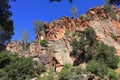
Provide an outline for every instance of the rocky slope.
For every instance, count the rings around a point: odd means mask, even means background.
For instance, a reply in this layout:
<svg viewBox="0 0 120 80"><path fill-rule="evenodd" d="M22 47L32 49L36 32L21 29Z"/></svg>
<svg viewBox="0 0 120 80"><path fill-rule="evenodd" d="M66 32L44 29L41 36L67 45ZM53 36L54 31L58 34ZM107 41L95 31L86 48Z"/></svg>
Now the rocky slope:
<svg viewBox="0 0 120 80"><path fill-rule="evenodd" d="M36 38L35 42L34 42L29 45L26 46L28 46L27 49L25 49L21 42L15 41L11 42L8 44L6 49L12 52L13 53L17 53L20 55L27 57L31 57L35 60L39 62L41 64L43 64L47 66L47 68L53 68L58 71L60 71L61 67L67 63L69 63L73 64L74 62L74 58L71 57L70 54L72 52L72 48L70 44L72 40L76 37L74 34L79 31L82 31L89 26L90 27L92 27L96 33L96 39L101 42L103 42L108 45L110 46L114 46L115 47L117 51L117 55L119 55L120 57L120 21L119 23L120 17L120 11L117 7L113 6L112 5L112 9L114 9L114 15L116 18L117 19L113 19L112 16L105 11L104 7L98 7L90 9L89 9L87 13L81 16L74 20L73 18L63 17L50 23L46 23L44 24L44 28L43 30L38 32ZM40 41L42 41L43 40L47 40L47 47L42 47L44 46L40 45ZM113 38L116 37L117 39L117 40ZM113 34L114 36L114 37L112 36Z"/></svg>

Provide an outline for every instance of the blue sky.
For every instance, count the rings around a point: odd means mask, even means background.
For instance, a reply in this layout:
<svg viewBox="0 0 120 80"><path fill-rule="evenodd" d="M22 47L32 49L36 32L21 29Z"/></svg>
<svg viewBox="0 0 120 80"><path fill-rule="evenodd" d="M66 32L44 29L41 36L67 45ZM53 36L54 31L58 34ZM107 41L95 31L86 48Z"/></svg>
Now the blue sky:
<svg viewBox="0 0 120 80"><path fill-rule="evenodd" d="M82 15L80 14L85 14L88 9L91 8L102 5L104 4L104 0L73 0L73 3L69 3L68 0L63 0L59 3L57 2L49 3L49 0L18 0L14 3L15 2L11 2L11 6L12 6L11 10L13 14L14 15L10 18L14 21L14 25L15 31L14 29L15 34L12 39L13 40L20 40L21 38L22 32L23 30L27 30L29 34L30 40L31 41L33 41L35 39L35 35L33 29L33 21L36 20L41 20L43 22L48 21L46 22L50 22L57 19L63 17L61 16L66 16L70 17L73 15L70 13L70 9L72 6L76 6L78 9L78 16Z"/></svg>

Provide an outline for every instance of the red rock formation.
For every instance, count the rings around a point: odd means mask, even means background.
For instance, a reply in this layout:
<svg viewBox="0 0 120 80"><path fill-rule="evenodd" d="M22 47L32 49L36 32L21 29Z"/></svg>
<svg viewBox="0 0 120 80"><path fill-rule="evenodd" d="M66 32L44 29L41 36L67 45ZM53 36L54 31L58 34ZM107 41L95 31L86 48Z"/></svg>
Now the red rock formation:
<svg viewBox="0 0 120 80"><path fill-rule="evenodd" d="M69 62L69 63L73 64L74 59L72 60L70 56L70 51L71 53L72 49L70 45L70 42L77 37L69 36L66 37L65 32L66 34L66 30L68 30L71 32L83 31L84 30L89 26L93 28L96 33L96 39L100 42L102 42L110 46L114 46L115 47L117 51L117 55L120 56L120 22L118 21L120 17L120 10L114 6L111 7L115 10L115 14L117 18L117 20L112 19L109 14L106 14L104 7L99 7L93 8L88 10L88 12L80 17L79 17L75 20L72 18L65 17L65 16L61 18L50 23L45 23L44 25L44 29L41 31L37 33L36 40L38 42L43 39L47 39L49 41L48 46L49 47L41 47L39 43L31 43L29 47L29 52L28 50L26 54L30 54L26 56L30 56L30 58L32 54L34 56L34 60L37 60L39 63L44 64L50 68L50 67L54 67L55 69L59 71L62 67L60 66L64 65ZM21 45L16 42L12 42L7 45L7 50L10 50L8 51L19 53L21 49L19 46ZM111 34L115 34L118 38L118 41L114 40L111 36ZM55 59L55 60L53 59L54 57ZM51 54L52 52L52 56Z"/></svg>

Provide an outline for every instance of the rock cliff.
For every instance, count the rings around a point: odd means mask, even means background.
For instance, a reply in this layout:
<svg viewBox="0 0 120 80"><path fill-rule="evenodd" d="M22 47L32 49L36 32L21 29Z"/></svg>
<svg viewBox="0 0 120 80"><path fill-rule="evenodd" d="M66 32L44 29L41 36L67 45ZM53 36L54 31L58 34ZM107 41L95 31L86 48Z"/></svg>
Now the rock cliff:
<svg viewBox="0 0 120 80"><path fill-rule="evenodd" d="M57 68L62 66L66 64L66 63L70 63L73 64L74 60L70 55L71 51L72 51L72 47L70 46L70 42L76 37L75 34L78 31L82 31L86 29L84 28L91 27L92 27L96 33L96 38L97 40L106 44L110 46L114 46L117 51L117 55L119 55L120 57L120 11L116 6L112 6L112 8L114 11L114 15L108 14L103 6L102 7L98 7L94 8L88 10L87 13L81 16L76 19L70 18L64 16L61 18L50 23L46 23L44 24L44 28L42 31L38 32L36 38L35 42L31 43L28 48L28 49L23 52L23 50L22 50L24 46L18 42L11 42L8 44L6 49L12 52L12 53L14 52L26 57L31 57L35 60L39 62L41 64L45 64L48 68L52 67ZM40 41L44 40L45 39L48 41L47 46L48 47L42 47L44 46L40 45ZM114 40L113 34L117 39L117 41L115 38ZM115 19L112 18L112 16L115 16Z"/></svg>

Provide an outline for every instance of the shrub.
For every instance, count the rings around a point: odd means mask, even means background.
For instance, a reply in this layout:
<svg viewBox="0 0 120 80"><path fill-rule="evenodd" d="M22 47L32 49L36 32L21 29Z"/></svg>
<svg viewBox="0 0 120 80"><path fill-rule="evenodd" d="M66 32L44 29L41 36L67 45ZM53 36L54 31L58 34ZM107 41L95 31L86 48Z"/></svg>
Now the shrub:
<svg viewBox="0 0 120 80"><path fill-rule="evenodd" d="M53 71L51 68L48 73L47 80L54 80Z"/></svg>
<svg viewBox="0 0 120 80"><path fill-rule="evenodd" d="M54 80L54 76L56 75L53 74L53 70L49 69L51 70L47 71L48 72L39 77L39 80Z"/></svg>
<svg viewBox="0 0 120 80"><path fill-rule="evenodd" d="M81 75L82 73L82 68L79 66L78 66L74 68L77 75Z"/></svg>
<svg viewBox="0 0 120 80"><path fill-rule="evenodd" d="M115 71L110 69L108 73L108 76L109 80L118 80L118 75Z"/></svg>
<svg viewBox="0 0 120 80"><path fill-rule="evenodd" d="M86 62L88 62L93 59L93 58L95 55L94 50L96 50L92 47L87 47L86 50L85 56Z"/></svg>
<svg viewBox="0 0 120 80"><path fill-rule="evenodd" d="M113 39L117 41L118 39L118 38L115 34L111 34L111 36Z"/></svg>
<svg viewBox="0 0 120 80"><path fill-rule="evenodd" d="M83 80L81 79L85 80L82 78L85 78L81 75L83 74L82 70L80 66L75 67L74 65L74 67L69 64L66 64L62 70L60 70L62 71L58 73L59 80Z"/></svg>
<svg viewBox="0 0 120 80"><path fill-rule="evenodd" d="M69 74L71 73L70 68L71 70L71 65L70 64L66 64L63 69L62 69L60 73L58 73L58 76L60 80L69 80L69 76L70 78Z"/></svg>
<svg viewBox="0 0 120 80"><path fill-rule="evenodd" d="M114 47L108 46L103 43L99 44L96 48L97 48L96 53L97 53L96 58L97 61L101 62L101 61L105 63L105 65L106 63L108 67L113 69L117 68L117 66L119 62L119 58L115 55L116 51Z"/></svg>
<svg viewBox="0 0 120 80"><path fill-rule="evenodd" d="M73 32L69 33L73 36L75 36L75 32Z"/></svg>
<svg viewBox="0 0 120 80"><path fill-rule="evenodd" d="M90 15L89 17L88 15L86 18L87 21L90 21L91 19Z"/></svg>
<svg viewBox="0 0 120 80"><path fill-rule="evenodd" d="M42 40L40 41L40 45L43 47L47 47L48 45L47 46L48 42L48 41L44 39L45 40Z"/></svg>
<svg viewBox="0 0 120 80"><path fill-rule="evenodd" d="M106 64L97 62L98 61L92 60L87 64L86 68L87 70L97 75L97 76L101 76L99 77L104 78L105 74L106 76L108 72L108 68Z"/></svg>
<svg viewBox="0 0 120 80"><path fill-rule="evenodd" d="M109 68L114 69L118 68L119 58L118 56L114 55L112 56L107 58L106 64L107 64Z"/></svg>
<svg viewBox="0 0 120 80"><path fill-rule="evenodd" d="M90 27L87 28L83 31L78 33L78 36L79 40L75 39L71 42L72 47L75 55L76 52L77 58L79 55L79 59L80 57L83 61L87 62L93 58L93 55L92 55L94 52L94 46L96 41L95 36L95 31Z"/></svg>
<svg viewBox="0 0 120 80"><path fill-rule="evenodd" d="M39 65L36 69L36 71L39 75L44 72L46 72L46 68L45 65Z"/></svg>
<svg viewBox="0 0 120 80"><path fill-rule="evenodd" d="M79 43L75 38L71 43L72 46L74 51L80 50L79 49Z"/></svg>
<svg viewBox="0 0 120 80"><path fill-rule="evenodd" d="M4 80L5 77L5 80L24 80L29 77L31 78L35 76L34 72L35 68L34 70L34 65L36 65L36 62L35 62L28 58L21 58L16 55L13 55L4 53L0 53L0 74L2 74L2 77L0 77L0 80Z"/></svg>
<svg viewBox="0 0 120 80"><path fill-rule="evenodd" d="M99 63L97 61L93 60L92 60L87 64L86 69L91 72L96 74L98 69Z"/></svg>
<svg viewBox="0 0 120 80"><path fill-rule="evenodd" d="M95 38L95 34L96 34L94 30L92 29L94 28L89 27L85 29L84 33L86 37L87 40L91 46L95 43L96 39Z"/></svg>
<svg viewBox="0 0 120 80"><path fill-rule="evenodd" d="M65 33L65 35L69 35L70 31L70 30L67 29Z"/></svg>

